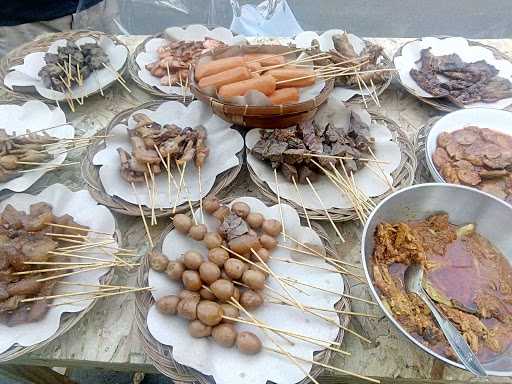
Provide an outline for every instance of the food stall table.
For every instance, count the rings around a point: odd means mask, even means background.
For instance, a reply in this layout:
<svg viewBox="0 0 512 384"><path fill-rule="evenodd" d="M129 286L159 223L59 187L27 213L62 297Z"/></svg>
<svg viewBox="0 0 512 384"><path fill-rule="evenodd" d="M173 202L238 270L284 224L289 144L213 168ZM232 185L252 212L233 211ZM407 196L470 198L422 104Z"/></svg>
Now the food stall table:
<svg viewBox="0 0 512 384"><path fill-rule="evenodd" d="M134 372L157 372L145 355L142 340L138 332L134 316L134 295L120 295L98 301L94 308L77 324L69 331L46 346L0 366L0 372L36 383L70 382L66 377L55 374L49 369L44 367L92 368ZM435 360L404 338L385 317L378 307L352 301L353 311L372 313L378 318L351 317L351 327L374 342L369 345L346 333L342 346L353 355L349 357L335 357L332 365L380 379L383 383L465 383L472 377L460 369L449 367ZM67 114L69 121L74 122L78 135L91 134L105 127L112 118L121 111L154 99L129 80L130 93L118 85L106 90L104 97L96 95L86 99L84 105L77 108L76 112ZM370 109L378 112L396 121L411 137L430 117L443 114L420 101L395 82L380 96L381 108L369 104ZM115 214L123 239L125 247L138 249L142 255L146 251L144 226L140 218ZM48 173L28 191L35 192L55 183L61 183L74 190L87 188L78 165ZM360 249L361 225L355 222L341 224L340 228L346 240L343 244L337 239L338 252L344 260L360 264ZM226 192L231 196L262 196L244 168ZM387 38L369 39L382 46L391 58L398 47L411 39ZM112 284L135 285L137 271L117 270ZM321 383L354 383L362 381L352 377L326 372L319 378ZM478 40L512 56L512 39ZM369 297L369 290L362 283L350 282L352 294L362 297ZM119 36L132 52L145 36ZM169 222L169 218L160 218L156 226L151 227L152 238L156 239ZM490 383L512 383L512 378L491 378ZM73 151L70 155L70 161L80 161L80 151ZM328 223L323 225L333 239L337 238ZM10 95L0 95L7 102Z"/></svg>

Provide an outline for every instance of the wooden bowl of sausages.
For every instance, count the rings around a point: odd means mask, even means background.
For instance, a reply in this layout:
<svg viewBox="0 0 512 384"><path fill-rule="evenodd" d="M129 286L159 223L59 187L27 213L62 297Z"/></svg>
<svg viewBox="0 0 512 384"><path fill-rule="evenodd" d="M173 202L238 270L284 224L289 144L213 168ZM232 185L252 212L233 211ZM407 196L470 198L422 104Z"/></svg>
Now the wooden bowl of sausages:
<svg viewBox="0 0 512 384"><path fill-rule="evenodd" d="M227 121L248 128L282 129L298 124L313 117L321 104L325 102L333 88L334 80L317 80L312 69L286 64L297 58L300 52L288 53L297 50L292 47L277 45L248 45L244 46L218 48L204 55L195 65L190 74L189 82L192 93L199 99L210 104L215 114ZM264 106L248 102L240 103L233 102L233 98L245 97L249 91L257 91L266 97ZM314 84L318 81L323 81L323 86L317 94L306 100L299 98L302 90Z"/></svg>

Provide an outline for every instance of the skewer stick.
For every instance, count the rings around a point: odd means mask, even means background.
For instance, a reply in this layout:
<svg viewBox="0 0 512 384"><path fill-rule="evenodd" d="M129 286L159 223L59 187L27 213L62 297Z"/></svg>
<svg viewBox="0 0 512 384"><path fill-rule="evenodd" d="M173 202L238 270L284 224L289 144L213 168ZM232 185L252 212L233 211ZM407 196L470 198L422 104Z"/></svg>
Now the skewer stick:
<svg viewBox="0 0 512 384"><path fill-rule="evenodd" d="M288 335L300 340L319 346L348 356L352 355L350 353L341 349L332 347L330 345L330 341L319 339L313 337L300 334L290 331L283 329L270 326L262 322L257 323L245 320L239 318L235 318L227 316L223 316L224 319L235 322L247 325L252 325L264 329ZM236 307L233 303L232 305Z"/></svg>
<svg viewBox="0 0 512 384"><path fill-rule="evenodd" d="M108 236L112 237L112 233L109 233L92 230L88 228L78 227L60 224L54 223L45 223L45 225L49 226L62 228L75 230L78 231L82 231L87 232L104 235L108 235Z"/></svg>
<svg viewBox="0 0 512 384"><path fill-rule="evenodd" d="M282 277L283 280L288 281L291 283L295 283L300 285L309 287L318 290L328 293L348 298L349 299L358 301L363 302L367 304L373 305L377 305L375 302L361 298L348 294L337 292L336 291L321 287L307 283L302 282L296 279L287 277Z"/></svg>
<svg viewBox="0 0 512 384"><path fill-rule="evenodd" d="M388 185L391 191L394 191L395 189L386 176L381 166L377 163L377 166L382 176ZM368 149L373 158L377 159L373 151L369 146Z"/></svg>
<svg viewBox="0 0 512 384"><path fill-rule="evenodd" d="M291 356L296 359L316 365L339 372L340 373L355 377L374 383L380 384L379 380L375 379L365 376L346 370L339 368L326 364L294 355L292 355L288 352L284 353L281 351L270 347L264 346L263 348L267 350L278 354L287 356Z"/></svg>
<svg viewBox="0 0 512 384"><path fill-rule="evenodd" d="M169 65L167 60L166 62L166 66L168 81L168 86L169 86L173 85L171 83L170 70Z"/></svg>
<svg viewBox="0 0 512 384"><path fill-rule="evenodd" d="M357 76L363 85L374 102L377 106L379 105L378 101L375 97L373 93L369 88L364 80L360 75L360 74L355 75Z"/></svg>
<svg viewBox="0 0 512 384"><path fill-rule="evenodd" d="M329 56L323 53L320 53L302 58L298 58L294 60L280 64L269 66L264 67L258 70L252 71L252 73L257 73L264 72L270 70L279 68L290 65L297 65L298 63L302 63L319 60L328 58ZM313 66L309 65L305 65L306 67L310 68Z"/></svg>
<svg viewBox="0 0 512 384"><path fill-rule="evenodd" d="M307 153L303 155L309 157L325 158L329 158L341 160L355 160L365 162L378 163L385 164L389 164L389 162L380 160L365 158L358 158L347 156L340 156L328 155L311 153Z"/></svg>
<svg viewBox="0 0 512 384"><path fill-rule="evenodd" d="M71 265L69 266L78 265L84 265L88 266L101 264L98 262L99 263L83 262L58 262L38 261L25 261L27 262L23 262L23 264L28 265ZM37 271L43 271L41 270L33 270L34 272ZM110 263L107 261L105 261L105 263Z"/></svg>
<svg viewBox="0 0 512 384"><path fill-rule="evenodd" d="M92 260L100 262L112 262L110 261L105 259L89 256L83 255L79 255L72 253L66 252L62 252L51 251L47 252L51 255L60 256L70 257L87 260Z"/></svg>
<svg viewBox="0 0 512 384"><path fill-rule="evenodd" d="M187 200L192 216L193 220L195 225L198 225L198 222L194 211L193 206L191 199L191 195L190 190L184 179L183 180L183 188L186 190L187 194ZM179 166L178 162L176 162L176 165ZM185 165L187 163L184 163L184 167Z"/></svg>
<svg viewBox="0 0 512 384"><path fill-rule="evenodd" d="M70 122L67 122L63 123L44 128L33 131L28 131L27 129L27 132L22 134L16 135L12 137L4 139L1 139L0 142L4 142L10 140L26 136L45 131L55 128L71 124Z"/></svg>
<svg viewBox="0 0 512 384"><path fill-rule="evenodd" d="M295 358L287 351L280 345L274 339L267 330L262 329L262 330L276 347L281 351L283 355L287 356L290 361L296 366L315 384L319 384L317 380L299 364ZM240 304L237 300L231 297L231 299L238 309L244 312L254 323L262 324L253 316L242 306Z"/></svg>
<svg viewBox="0 0 512 384"><path fill-rule="evenodd" d="M349 311L333 309L334 308L326 308L314 306L305 306L305 308L306 308L323 312L327 312L340 314L344 314L352 316L356 316L372 318L378 318L378 316L366 313ZM280 300L275 300L277 299L270 297L276 301L270 301L266 300L265 302L274 304L278 305L282 305L291 306L290 304Z"/></svg>
<svg viewBox="0 0 512 384"><path fill-rule="evenodd" d="M111 288L121 288L128 289L133 288L133 287L118 285L99 284L95 284L81 283L75 282L57 281L58 284L73 286L93 287L100 288L106 287Z"/></svg>
<svg viewBox="0 0 512 384"><path fill-rule="evenodd" d="M275 278L281 287L295 304L302 310L304 310L304 308L302 304L295 298L282 281L280 277L276 274L272 270L263 260L256 251L252 248L250 250L263 265L267 270L267 271L271 276Z"/></svg>
<svg viewBox="0 0 512 384"><path fill-rule="evenodd" d="M100 91L100 95L103 97L104 97L104 94L102 86L97 74L97 72L95 72L94 75L94 77L98 85Z"/></svg>
<svg viewBox="0 0 512 384"><path fill-rule="evenodd" d="M104 63L101 64L114 75L119 84L125 88L129 93L133 93L132 92L128 87L126 83L126 81L113 67L109 66L108 66Z"/></svg>
<svg viewBox="0 0 512 384"><path fill-rule="evenodd" d="M305 48L301 48L278 54L274 54L269 56L263 57L262 57L248 61L245 63L247 64L260 61L265 60L276 57L289 55L290 54L298 52L301 52L305 50Z"/></svg>
<svg viewBox="0 0 512 384"><path fill-rule="evenodd" d="M66 297L79 296L98 293L119 290L119 288L105 288L97 290L93 291L75 292L46 296L36 297L21 300L22 303L38 301L45 300L50 300L58 298Z"/></svg>
<svg viewBox="0 0 512 384"><path fill-rule="evenodd" d="M375 99L379 108L381 107L381 106L377 91L372 78L370 76L370 84L372 88L374 93Z"/></svg>
<svg viewBox="0 0 512 384"><path fill-rule="evenodd" d="M357 80L359 90L362 97L363 101L364 104L366 109L368 109L368 107L364 93L362 89L359 73L356 71L355 73L356 77L356 82Z"/></svg>
<svg viewBox="0 0 512 384"><path fill-rule="evenodd" d="M120 295L129 293L133 293L152 289L152 287L143 287L141 288L135 288L127 290L120 292L108 293L95 295L93 298L88 298L70 301L61 303L51 304L48 305L49 307L63 305L74 304L79 302L95 300L97 299Z"/></svg>
<svg viewBox="0 0 512 384"><path fill-rule="evenodd" d="M279 186L277 176L277 171L274 167L274 177L276 189L278 203L280 216L282 226L282 230L285 235L286 235L286 232L284 219L281 202Z"/></svg>
<svg viewBox="0 0 512 384"><path fill-rule="evenodd" d="M302 195L298 187L294 176L292 176L292 181L294 185L297 194L298 194L300 202L304 212L309 228L312 229L312 228L309 216L304 203Z"/></svg>
<svg viewBox="0 0 512 384"><path fill-rule="evenodd" d="M176 197L174 204L173 211L173 216L176 212L177 204L177 202L180 196L183 184L184 179L184 175L187 162L184 162L183 166L180 172L180 179L177 192ZM178 163L176 163L178 168L179 171L180 169Z"/></svg>
<svg viewBox="0 0 512 384"><path fill-rule="evenodd" d="M306 178L307 181L310 187L314 193L321 205L333 228L343 243L345 242L345 240L338 228L334 222L323 201L311 182L309 178Z"/></svg>
<svg viewBox="0 0 512 384"><path fill-rule="evenodd" d="M344 273L343 271L333 268L324 267L315 265L292 260L279 258L271 256L270 258L273 260L285 263L298 265L308 267L314 269L324 270L327 271L335 273Z"/></svg>
<svg viewBox="0 0 512 384"><path fill-rule="evenodd" d="M135 195L135 196L139 210L146 232L151 248L154 248L154 246L149 229L149 228L146 221L142 207L139 200L137 192L135 186L133 182L131 182L132 189Z"/></svg>
<svg viewBox="0 0 512 384"><path fill-rule="evenodd" d="M102 265L98 266L97 266L87 269L80 269L80 270L62 274L52 276L36 280L38 281L36 282L43 282L51 280L58 279L69 276L75 275L77 274L95 270L104 268L108 268L106 266Z"/></svg>
<svg viewBox="0 0 512 384"><path fill-rule="evenodd" d="M199 204L201 219L201 223L204 224L204 220L203 203L202 191L201 172L201 166L199 166L198 168L197 166L198 172L198 176L199 196Z"/></svg>
<svg viewBox="0 0 512 384"><path fill-rule="evenodd" d="M23 170L17 171L17 173L26 173L35 171L48 170L52 170L68 166L76 165L80 163L81 162L70 162L72 163L55 164L43 167L39 167Z"/></svg>
<svg viewBox="0 0 512 384"><path fill-rule="evenodd" d="M152 215L151 219L152 221L151 225L156 225L157 223L156 217L155 214L156 195L155 188L156 190L155 178L150 166L149 163L146 163L148 171L150 176L151 182L151 205ZM148 185L148 191L149 189L149 185L147 182L147 178L145 175L146 182Z"/></svg>
<svg viewBox="0 0 512 384"><path fill-rule="evenodd" d="M302 243L289 235L286 235L286 239L287 238L291 240L298 245L313 253L308 253L302 250L293 248L288 248L295 251L296 251L300 253L304 253L317 256L328 260L332 260L334 262L345 265L350 266L354 268L360 269L362 268L358 266L345 261L327 257L318 251L313 248L308 246L308 245ZM280 244L277 245L283 248L287 248L287 247Z"/></svg>

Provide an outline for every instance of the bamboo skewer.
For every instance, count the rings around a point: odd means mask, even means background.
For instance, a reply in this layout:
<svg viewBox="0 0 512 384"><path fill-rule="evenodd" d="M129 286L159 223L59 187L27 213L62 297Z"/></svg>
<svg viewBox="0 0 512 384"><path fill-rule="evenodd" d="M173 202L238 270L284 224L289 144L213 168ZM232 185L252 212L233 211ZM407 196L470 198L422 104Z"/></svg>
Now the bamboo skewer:
<svg viewBox="0 0 512 384"><path fill-rule="evenodd" d="M45 131L59 127L72 124L69 122L64 122L66 123L62 123L52 126L37 130L28 132L22 134L16 135L13 137L12 138L0 139L0 142L4 142L10 140L22 137L41 132Z"/></svg>
<svg viewBox="0 0 512 384"><path fill-rule="evenodd" d="M257 58L250 61L247 61L246 64L247 64L260 61L265 60L276 57L289 55L290 54L298 52L301 52L305 50L304 48L299 48L294 50L278 54L274 54L269 56Z"/></svg>
<svg viewBox="0 0 512 384"><path fill-rule="evenodd" d="M75 275L79 273L82 273L99 269L103 268L107 268L103 265L99 265L101 266L97 266L87 269L80 269L79 271L75 271L58 275L56 275L40 279L37 280L37 282L43 282L51 280L58 279L69 276Z"/></svg>
<svg viewBox="0 0 512 384"><path fill-rule="evenodd" d="M262 322L258 323L253 322L245 320L239 318L235 318L227 316L223 316L224 319L235 322L247 325L251 325L255 326L259 328L266 329L275 332L279 334L285 334L295 338L312 344L317 345L335 352L348 356L352 355L350 353L341 349L332 347L330 346L330 342L325 340L319 339L283 329L270 326Z"/></svg>
<svg viewBox="0 0 512 384"><path fill-rule="evenodd" d="M43 166L29 169L16 171L18 173L25 173L37 171L48 170L52 170L65 167L79 164L81 162L70 162L72 163L54 164L51 165L49 163L48 166Z"/></svg>
<svg viewBox="0 0 512 384"><path fill-rule="evenodd" d="M89 256L83 255L79 255L72 253L66 252L62 252L51 251L47 252L51 255L60 256L70 257L87 260L92 260L102 262L112 262L110 261L105 259Z"/></svg>
<svg viewBox="0 0 512 384"><path fill-rule="evenodd" d="M391 183L389 181L381 166L378 163L377 165L379 170L382 176L388 185L391 191L394 191L395 189ZM376 157L374 153L371 148L368 148L370 153L374 159Z"/></svg>
<svg viewBox="0 0 512 384"><path fill-rule="evenodd" d="M199 165L198 170L198 177L199 197L199 206L201 218L201 223L204 224L204 220L203 203L202 191L201 172L201 168Z"/></svg>
<svg viewBox="0 0 512 384"><path fill-rule="evenodd" d="M387 161L383 161L374 159L362 158L356 158L348 156L340 156L328 155L311 153L307 153L303 156L312 157L325 158L329 158L341 160L355 160L365 162L378 163L385 164L389 164L389 162Z"/></svg>
<svg viewBox="0 0 512 384"><path fill-rule="evenodd" d="M111 238L112 234L110 233L102 232L89 229L89 228L78 227L60 224L54 223L45 223L45 225L50 226L62 228L66 229L70 229L78 231L83 231L97 234L110 236Z"/></svg>
<svg viewBox="0 0 512 384"><path fill-rule="evenodd" d="M276 189L278 203L280 216L282 227L282 231L285 235L286 233L284 218L282 209L281 200L279 186L277 176L277 171L274 167L274 177Z"/></svg>
<svg viewBox="0 0 512 384"><path fill-rule="evenodd" d="M154 246L149 229L149 228L146 221L142 207L139 200L135 186L133 182L131 182L131 184L137 203L139 210L146 232L151 248L154 248Z"/></svg>
<svg viewBox="0 0 512 384"><path fill-rule="evenodd" d="M297 194L298 194L299 199L305 215L308 225L309 228L312 229L311 222L303 200L302 194L301 194L296 182L294 176L292 176L292 181Z"/></svg>
<svg viewBox="0 0 512 384"><path fill-rule="evenodd" d="M323 312L327 312L340 314L344 314L352 316L356 316L372 318L378 318L378 316L370 314L360 312L356 312L343 310L339 310L331 308L326 308L314 306L309 306L305 305L304 307L308 309L315 310ZM290 304L280 300L278 300L272 297L269 298L276 300L274 301L266 301L264 302L280 305L292 306Z"/></svg>
<svg viewBox="0 0 512 384"><path fill-rule="evenodd" d="M130 93L132 93L132 92L128 87L126 83L126 80L112 67L108 66L104 63L102 63L105 68L111 72L115 76L118 83Z"/></svg>
<svg viewBox="0 0 512 384"><path fill-rule="evenodd" d="M317 380L299 364L295 358L287 351L283 347L277 343L267 330L262 329L262 330L276 347L286 356L287 356L292 363L296 366L315 384L319 384ZM242 311L254 322L260 324L260 322L240 305L237 300L231 297L231 299L238 309Z"/></svg>
<svg viewBox="0 0 512 384"><path fill-rule="evenodd" d="M337 269L319 266L315 265L292 260L279 258L272 256L269 259L285 263L298 265L313 268L311 269L316 269L323 270L335 273L345 273L342 271Z"/></svg>
<svg viewBox="0 0 512 384"><path fill-rule="evenodd" d="M270 347L264 346L263 348L267 350L278 354L287 356L291 356L296 359L316 365L321 366L327 369L329 369L351 376L375 383L380 384L379 380L375 379L365 376L346 370L339 368L326 364L294 355L292 355L288 352L284 353L281 351Z"/></svg>
<svg viewBox="0 0 512 384"><path fill-rule="evenodd" d="M58 298L77 296L79 296L98 293L104 292L108 292L116 290L119 290L119 288L106 288L102 289L93 291L73 292L61 294L30 298L21 300L22 303L38 301L45 300L50 300Z"/></svg>
<svg viewBox="0 0 512 384"><path fill-rule="evenodd" d="M321 205L333 228L343 243L345 242L345 240L338 228L334 222L323 201L309 179L310 178L306 178L307 181L310 187L314 193Z"/></svg>
<svg viewBox="0 0 512 384"><path fill-rule="evenodd" d="M295 298L282 281L280 277L276 274L274 272L263 260L255 250L251 248L251 251L264 266L267 270L268 273L273 277L274 277L281 287L295 304L302 310L304 309L304 308L300 302Z"/></svg>
<svg viewBox="0 0 512 384"><path fill-rule="evenodd" d="M155 204L156 206L155 197L156 199L155 192L155 182L153 173L149 164L150 163L146 163L147 168L150 176L151 182L151 187L150 187L146 173L144 173L144 176L149 196L151 208L151 225L156 225L157 223L156 217L155 214Z"/></svg>
<svg viewBox="0 0 512 384"><path fill-rule="evenodd" d="M88 298L76 300L71 301L67 302L53 304L49 304L48 306L52 306L67 305L74 304L80 302L94 300L98 299L103 298L120 295L129 293L133 293L153 289L150 287L143 287L141 288L135 288L119 292L108 293L96 295L92 298Z"/></svg>
<svg viewBox="0 0 512 384"><path fill-rule="evenodd" d="M180 172L180 179L177 191L172 214L174 215L176 213L177 203L178 200L180 196L183 184L184 178L185 168L187 163L186 161L183 165L182 170L180 171L178 163L177 164L178 169Z"/></svg>

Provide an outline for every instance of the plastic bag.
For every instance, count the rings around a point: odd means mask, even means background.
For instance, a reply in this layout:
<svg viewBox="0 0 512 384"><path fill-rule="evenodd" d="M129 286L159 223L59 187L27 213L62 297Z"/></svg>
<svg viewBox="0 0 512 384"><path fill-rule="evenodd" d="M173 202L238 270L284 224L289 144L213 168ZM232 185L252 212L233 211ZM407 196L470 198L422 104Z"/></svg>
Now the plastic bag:
<svg viewBox="0 0 512 384"><path fill-rule="evenodd" d="M292 37L303 31L296 19L286 0L266 0L262 2L257 6L248 4L241 6L237 0L230 0L233 11L233 19L231 25L231 31L247 36L269 36L274 37L278 36L285 37Z"/></svg>

